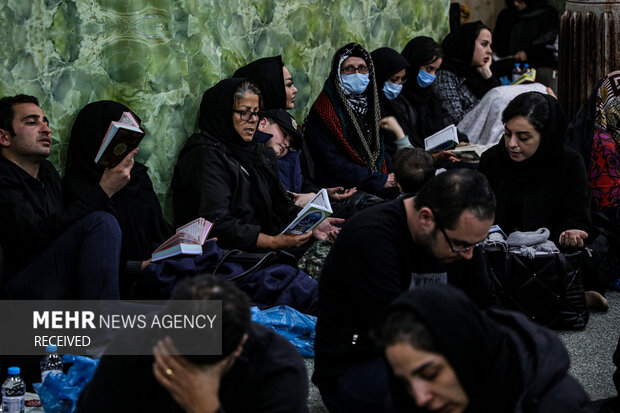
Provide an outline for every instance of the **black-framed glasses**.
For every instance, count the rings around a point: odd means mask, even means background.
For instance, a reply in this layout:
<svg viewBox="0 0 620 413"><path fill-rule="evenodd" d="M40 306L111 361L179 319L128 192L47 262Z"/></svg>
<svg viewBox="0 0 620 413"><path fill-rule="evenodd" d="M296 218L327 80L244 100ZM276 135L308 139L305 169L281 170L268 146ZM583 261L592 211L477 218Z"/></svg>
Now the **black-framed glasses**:
<svg viewBox="0 0 620 413"><path fill-rule="evenodd" d="M433 209L429 208L433 213L434 218L436 227L440 230L447 242L450 248L453 253L462 253L467 252L474 248L482 245L484 241L479 242L474 244L467 245L461 248L455 248L453 243L451 239L447 234L443 226L439 222L436 214Z"/></svg>
<svg viewBox="0 0 620 413"><path fill-rule="evenodd" d="M346 74L351 74L356 73L365 74L369 73L369 68L365 65L361 65L357 67L356 67L352 65L351 65L346 66L341 68L341 73Z"/></svg>
<svg viewBox="0 0 620 413"><path fill-rule="evenodd" d="M256 117L258 121L261 117L261 113L260 111L256 111L254 112L250 110L237 110L235 109L232 111L240 115L240 118L244 121L249 121L252 117L256 116Z"/></svg>

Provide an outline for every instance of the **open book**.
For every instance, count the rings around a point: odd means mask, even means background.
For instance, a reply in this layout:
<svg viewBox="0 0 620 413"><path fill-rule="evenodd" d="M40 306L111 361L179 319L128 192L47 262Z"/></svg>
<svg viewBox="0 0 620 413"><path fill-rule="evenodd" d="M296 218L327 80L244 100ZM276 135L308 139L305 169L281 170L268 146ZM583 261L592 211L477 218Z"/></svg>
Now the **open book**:
<svg viewBox="0 0 620 413"><path fill-rule="evenodd" d="M481 156L483 152L483 148L474 144L470 145L459 146L451 150L453 151L454 156L461 159L465 161L479 161Z"/></svg>
<svg viewBox="0 0 620 413"><path fill-rule="evenodd" d="M512 85L516 85L527 82L535 82L536 80L536 70L532 68L530 69L529 69L524 73L517 79L510 84Z"/></svg>
<svg viewBox="0 0 620 413"><path fill-rule="evenodd" d="M332 214L332 209L326 189L322 188L317 194L298 214L296 218L290 223L282 233L292 235L302 235L312 230L322 222L326 218Z"/></svg>
<svg viewBox="0 0 620 413"><path fill-rule="evenodd" d="M174 256L183 254L188 255L198 255L202 254L202 246L205 242L213 224L203 218L197 218L197 219L177 229L176 233L158 247L152 254L152 262L153 262Z"/></svg>
<svg viewBox="0 0 620 413"><path fill-rule="evenodd" d="M455 147L459 143L457 130L456 125L452 124L428 137L424 139L425 149L428 153L433 153L451 149Z"/></svg>
<svg viewBox="0 0 620 413"><path fill-rule="evenodd" d="M122 161L127 154L137 147L144 136L145 132L130 112L124 112L119 121L112 121L104 137L100 148L95 159L95 163L104 167L112 168Z"/></svg>

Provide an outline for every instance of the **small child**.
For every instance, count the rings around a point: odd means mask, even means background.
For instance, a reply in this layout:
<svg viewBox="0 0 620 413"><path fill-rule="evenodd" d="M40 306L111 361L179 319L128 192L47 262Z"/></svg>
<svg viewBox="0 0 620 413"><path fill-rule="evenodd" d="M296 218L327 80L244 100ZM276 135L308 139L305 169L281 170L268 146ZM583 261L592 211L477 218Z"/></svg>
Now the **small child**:
<svg viewBox="0 0 620 413"><path fill-rule="evenodd" d="M395 158L393 164L393 168L395 179L400 190L404 194L416 194L426 182L435 175L435 162L432 156L427 152L420 148L405 148L400 150L395 154Z"/></svg>

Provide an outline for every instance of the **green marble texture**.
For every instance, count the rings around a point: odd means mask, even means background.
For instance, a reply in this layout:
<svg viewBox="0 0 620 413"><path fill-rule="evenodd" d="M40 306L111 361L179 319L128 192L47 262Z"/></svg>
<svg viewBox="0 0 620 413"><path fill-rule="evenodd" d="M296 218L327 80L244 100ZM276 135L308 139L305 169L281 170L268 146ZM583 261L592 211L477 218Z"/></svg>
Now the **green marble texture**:
<svg viewBox="0 0 620 413"><path fill-rule="evenodd" d="M147 165L156 190L169 217L171 212L168 189L177 155L188 136L194 131L198 108L202 93L219 80L232 74L236 68L259 57L281 54L299 90L294 114L301 122L320 89L329 70L330 60L336 49L350 41L361 42L369 51L385 45L399 50L414 36L424 34L439 40L448 32L448 0L261 0L249 2L237 0L0 0L0 15L3 37L0 43L0 96L24 93L37 96L51 123L54 145L51 160L62 171L71 127L79 109L91 101L110 99L125 103L142 118L148 133L142 143L138 159Z"/></svg>

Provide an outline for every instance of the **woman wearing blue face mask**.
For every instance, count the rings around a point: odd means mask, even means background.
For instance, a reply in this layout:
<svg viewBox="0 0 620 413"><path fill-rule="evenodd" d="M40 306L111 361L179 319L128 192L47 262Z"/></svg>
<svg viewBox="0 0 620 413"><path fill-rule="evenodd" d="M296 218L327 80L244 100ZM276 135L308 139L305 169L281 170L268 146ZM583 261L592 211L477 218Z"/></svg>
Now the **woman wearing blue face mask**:
<svg viewBox="0 0 620 413"><path fill-rule="evenodd" d="M423 139L437 132L452 123L449 112L444 108L439 97L434 91L432 86L435 81L437 71L443 63L443 52L440 45L430 37L418 36L409 41L401 53L410 65L406 70L406 74L409 81L404 85L402 96L411 106L415 114L415 131L422 146ZM468 140L466 135L459 133L459 140L466 143ZM410 140L413 134L409 134Z"/></svg>
<svg viewBox="0 0 620 413"><path fill-rule="evenodd" d="M379 97L382 113L382 118L378 125L384 130L387 151L393 156L396 151L405 147L419 147L424 148L424 143L415 130L416 115L412 107L402 94L403 87L406 83L406 70L409 64L405 58L391 48L384 47L374 50L371 54L375 68L377 83L380 90Z"/></svg>
<svg viewBox="0 0 620 413"><path fill-rule="evenodd" d="M390 171L390 158L386 153L379 126L381 115L379 103L379 92L375 78L374 68L371 57L361 45L351 42L336 52L332 61L332 68L323 88L304 123L304 135L316 167L316 180L322 187L354 187L381 197L390 198L397 196L398 191L396 187L393 175Z"/></svg>

